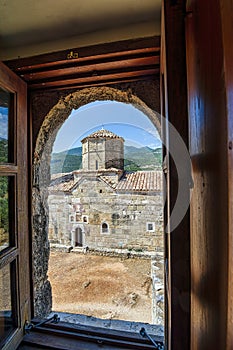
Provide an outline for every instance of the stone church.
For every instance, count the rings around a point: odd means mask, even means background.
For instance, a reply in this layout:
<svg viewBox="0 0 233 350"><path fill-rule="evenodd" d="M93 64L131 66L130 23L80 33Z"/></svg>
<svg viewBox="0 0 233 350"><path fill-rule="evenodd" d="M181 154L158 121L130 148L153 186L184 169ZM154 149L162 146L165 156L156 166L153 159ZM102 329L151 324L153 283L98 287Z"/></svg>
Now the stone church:
<svg viewBox="0 0 233 350"><path fill-rule="evenodd" d="M163 236L162 232L163 220L162 171L144 171L128 172L124 171L124 139L110 131L102 129L91 134L82 140L82 169L74 171L70 173L53 175L49 189L48 203L49 207L49 236L50 242L68 245L74 247L82 247L92 249L126 249L141 252L146 251L163 252Z"/></svg>

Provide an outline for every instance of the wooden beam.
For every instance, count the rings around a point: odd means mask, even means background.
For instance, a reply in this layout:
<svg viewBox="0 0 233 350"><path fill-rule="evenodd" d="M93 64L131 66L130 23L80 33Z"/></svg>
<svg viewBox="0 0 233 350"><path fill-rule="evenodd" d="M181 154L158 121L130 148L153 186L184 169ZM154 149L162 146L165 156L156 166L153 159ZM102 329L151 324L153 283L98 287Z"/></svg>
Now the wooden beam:
<svg viewBox="0 0 233 350"><path fill-rule="evenodd" d="M37 72L32 72L24 74L21 73L20 76L26 81L30 83L39 80L44 80L53 78L57 80L62 77L70 76L80 74L86 74L90 73L98 74L98 72L102 72L110 70L117 70L121 69L143 67L148 66L152 66L156 64L159 65L159 56L153 57L138 58L116 61L110 62L85 65L78 66L77 63L73 66L68 68L61 68L53 70L45 70Z"/></svg>
<svg viewBox="0 0 233 350"><path fill-rule="evenodd" d="M76 86L80 87L86 85L115 83L120 81L123 82L142 77L147 78L159 73L160 57L160 37L156 37L148 39L132 40L102 45L97 45L84 48L78 48L64 51L5 62L8 66L16 72L22 79L28 83L29 90L42 89L47 89Z"/></svg>
<svg viewBox="0 0 233 350"><path fill-rule="evenodd" d="M65 78L61 80L53 81L48 81L36 83L31 83L29 86L31 90L53 87L59 87L64 86L68 87L74 84L89 83L91 86L93 83L100 82L105 82L109 80L111 80L114 84L115 80L120 79L124 81L125 79L134 77L135 78L141 77L152 76L156 74L159 74L159 68L156 69L154 68L151 69L135 70L134 71L126 72L115 73L96 75L89 76L83 77L78 77L69 79Z"/></svg>
<svg viewBox="0 0 233 350"><path fill-rule="evenodd" d="M126 51L131 51L151 48L153 47L160 48L160 36L152 36L154 37L136 39L130 40L126 40L110 43L100 44L84 47L69 48L69 49L56 52L29 57L6 61L4 62L7 66L13 70L17 69L17 67L21 67L33 65L37 64L41 64L60 61L67 60L67 56L72 52L74 53L78 53L78 58L97 56L108 54L120 53L124 53Z"/></svg>
<svg viewBox="0 0 233 350"><path fill-rule="evenodd" d="M69 86L69 88L76 89L91 87L101 86L106 85L104 86L122 83L131 83L129 82L152 80L156 77L154 76L148 75L150 76L142 76L138 77L126 78L112 80L96 82L84 83L75 83ZM51 91L56 91L67 90L67 86L65 85L61 85L63 86L55 87L51 87L45 89ZM157 75L159 74L159 70L156 74ZM39 88L37 91L40 90Z"/></svg>
<svg viewBox="0 0 233 350"><path fill-rule="evenodd" d="M11 68L17 72L23 72L33 70L37 70L51 68L59 66L64 67L72 65L76 63L78 64L83 63L89 64L96 61L113 59L120 58L120 59L125 58L141 57L155 55L159 55L160 51L159 47L147 48L134 50L130 50L121 52L116 52L104 54L81 57L71 59L67 59L44 63L25 65L27 66L16 66ZM8 64L10 67L10 60ZM17 63L20 64L20 62Z"/></svg>
<svg viewBox="0 0 233 350"><path fill-rule="evenodd" d="M189 211L184 216L181 222L175 229L171 229L170 224L170 218L177 201L177 195L180 185L177 169L170 152L171 147L175 148L174 138L170 125L173 126L182 138L188 149L188 124L187 101L186 70L185 43L185 0L172 1L162 0L162 27L161 42L162 60L161 64L162 68L161 83L161 104L165 119L163 127L164 136L166 147L166 161L167 169L165 182L167 195L164 214L166 219L165 226L168 225L168 232L165 236L166 282L166 304L167 308L166 315L166 337L167 349L171 350L188 350L190 339L190 253L189 242L190 238Z"/></svg>

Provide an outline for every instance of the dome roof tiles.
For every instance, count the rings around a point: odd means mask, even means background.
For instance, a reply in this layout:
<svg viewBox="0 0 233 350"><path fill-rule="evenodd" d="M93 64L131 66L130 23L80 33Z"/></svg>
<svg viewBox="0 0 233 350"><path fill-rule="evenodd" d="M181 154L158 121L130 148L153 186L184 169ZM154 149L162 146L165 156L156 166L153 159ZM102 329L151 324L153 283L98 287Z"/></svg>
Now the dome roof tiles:
<svg viewBox="0 0 233 350"><path fill-rule="evenodd" d="M101 130L96 131L86 137L81 141L82 143L86 141L88 139L100 139L104 138L113 139L121 139L123 141L125 140L121 137L110 131L105 129L101 129Z"/></svg>

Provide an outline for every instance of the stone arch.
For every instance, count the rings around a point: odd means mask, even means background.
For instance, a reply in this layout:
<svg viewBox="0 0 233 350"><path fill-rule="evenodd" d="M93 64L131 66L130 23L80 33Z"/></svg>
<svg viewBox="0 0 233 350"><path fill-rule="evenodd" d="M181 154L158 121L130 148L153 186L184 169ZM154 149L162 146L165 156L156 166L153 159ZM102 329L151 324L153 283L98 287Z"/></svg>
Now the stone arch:
<svg viewBox="0 0 233 350"><path fill-rule="evenodd" d="M39 131L33 156L32 202L32 242L34 293L34 312L35 316L42 317L46 316L51 311L52 303L52 296L50 283L47 276L49 255L50 251L48 237L48 187L50 180L50 163L52 148L58 131L73 109L77 109L86 104L96 101L116 101L131 104L148 116L157 129L161 136L161 123L159 114L153 111L140 99L136 96L132 94L131 90L123 91L109 87L89 87L72 93L61 99L49 112L46 116Z"/></svg>

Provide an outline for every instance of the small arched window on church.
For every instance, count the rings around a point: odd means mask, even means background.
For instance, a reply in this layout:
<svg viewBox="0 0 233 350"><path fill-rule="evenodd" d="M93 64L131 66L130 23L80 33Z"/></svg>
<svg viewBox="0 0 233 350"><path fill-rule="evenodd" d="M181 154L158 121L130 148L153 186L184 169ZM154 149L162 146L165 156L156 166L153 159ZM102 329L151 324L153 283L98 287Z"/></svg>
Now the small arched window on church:
<svg viewBox="0 0 233 350"><path fill-rule="evenodd" d="M75 222L75 216L73 215L69 215L69 222Z"/></svg>
<svg viewBox="0 0 233 350"><path fill-rule="evenodd" d="M82 221L85 223L88 223L88 216L87 215L83 215L82 217Z"/></svg>
<svg viewBox="0 0 233 350"><path fill-rule="evenodd" d="M101 233L109 233L109 229L108 224L104 222L103 224L102 222L101 229Z"/></svg>
<svg viewBox="0 0 233 350"><path fill-rule="evenodd" d="M120 216L118 213L113 213L112 216L112 224L114 225L118 225L119 224L119 220Z"/></svg>

